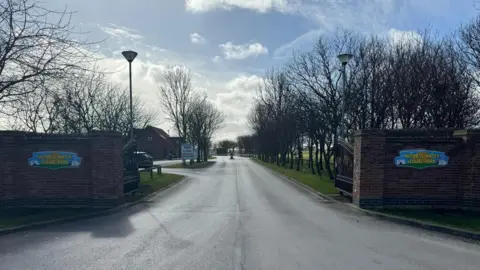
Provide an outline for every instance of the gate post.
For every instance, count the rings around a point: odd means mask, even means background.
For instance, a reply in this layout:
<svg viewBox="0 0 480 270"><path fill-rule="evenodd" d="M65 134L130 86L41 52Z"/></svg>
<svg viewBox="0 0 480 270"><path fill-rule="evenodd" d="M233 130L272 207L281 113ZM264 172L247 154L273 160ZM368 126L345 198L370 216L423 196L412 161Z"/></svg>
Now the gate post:
<svg viewBox="0 0 480 270"><path fill-rule="evenodd" d="M374 208L383 206L384 171L385 153L385 133L379 130L362 130L355 135L354 163L353 186L353 203L360 208Z"/></svg>

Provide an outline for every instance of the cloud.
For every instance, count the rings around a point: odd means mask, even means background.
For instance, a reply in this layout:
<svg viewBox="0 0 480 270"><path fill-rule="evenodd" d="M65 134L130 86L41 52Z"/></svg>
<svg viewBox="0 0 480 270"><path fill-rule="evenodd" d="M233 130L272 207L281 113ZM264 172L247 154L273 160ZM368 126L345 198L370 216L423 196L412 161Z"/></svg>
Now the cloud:
<svg viewBox="0 0 480 270"><path fill-rule="evenodd" d="M206 39L206 38L202 36L198 33L192 33L191 35L190 33L190 38L192 43L197 44L205 44L207 40Z"/></svg>
<svg viewBox="0 0 480 270"><path fill-rule="evenodd" d="M241 75L231 80L226 84L228 89L233 90L240 90L244 92L254 92L258 87L258 86L262 84L263 80L262 78L256 75L252 75L248 76L244 75Z"/></svg>
<svg viewBox="0 0 480 270"><path fill-rule="evenodd" d="M139 32L135 30L124 27L118 26L114 24L109 24L109 26L100 26L101 31L102 30L106 33L110 35L115 37L126 38L132 40L136 40L143 39L143 36L139 34Z"/></svg>
<svg viewBox="0 0 480 270"><path fill-rule="evenodd" d="M259 43L255 43L245 44L236 45L231 42L227 42L218 46L222 51L226 59L233 59L238 60L245 59L249 57L256 57L260 55L268 54L268 49Z"/></svg>
<svg viewBox="0 0 480 270"><path fill-rule="evenodd" d="M148 36L139 39L132 39L131 34L141 35L131 29L119 26L115 27L111 25L107 27L99 27L103 32L108 34L110 38L104 43L100 44L101 61L98 62L99 66L110 74L112 81L128 87L128 64L121 54L122 49L130 48L140 53L132 64L133 93L145 103L145 108L158 111L159 119L157 126L165 130L169 130L174 133L172 125L166 121L165 116L160 107L160 101L158 97L158 85L162 83L165 70L171 65L184 65L192 71L192 81L196 92L206 92L209 97L226 116L225 128L219 131L215 136L214 140L228 138L233 139L237 136L248 132L246 118L254 97L257 83L261 82L261 78L255 75L240 73L233 70L219 70L212 62L212 58L199 55L188 55L147 44ZM219 55L213 59L220 62Z"/></svg>
<svg viewBox="0 0 480 270"><path fill-rule="evenodd" d="M217 55L218 56L214 56L212 59L213 62L216 63L220 61L221 59L221 57Z"/></svg>
<svg viewBox="0 0 480 270"><path fill-rule="evenodd" d="M220 9L229 10L233 8L240 8L254 10L258 12L266 12L270 10L286 11L291 8L291 4L292 0L286 1L288 0L186 0L186 10L192 12L206 12L211 11L216 9Z"/></svg>
<svg viewBox="0 0 480 270"><path fill-rule="evenodd" d="M352 30L358 33L368 34L373 33L382 33L389 30L387 26L392 18L400 15L406 3L396 5L394 0L358 0L354 1L346 0L324 0L320 1L310 0L305 0L301 1L288 1L289 6L286 10L285 13L300 15L316 25L316 27L307 31L276 49L273 54L275 59L283 59L290 56L293 50L310 50L316 40L321 35L334 33L340 28Z"/></svg>
<svg viewBox="0 0 480 270"><path fill-rule="evenodd" d="M393 28L392 28L388 30L387 35L388 39L394 44L411 43L417 43L422 41L422 37L421 36L418 32L414 31L406 31L400 30Z"/></svg>
<svg viewBox="0 0 480 270"><path fill-rule="evenodd" d="M274 51L273 55L275 59L284 59L292 56L292 51L297 50L303 51L312 49L312 45L319 37L324 31L320 29L316 30L312 30L305 33L288 43L284 44L278 48Z"/></svg>
<svg viewBox="0 0 480 270"><path fill-rule="evenodd" d="M263 81L261 77L254 75L248 75L242 74L226 82L223 86L226 91L221 92L216 94L214 102L217 106L221 108L226 117L226 127L220 131L218 139L223 139L227 138L232 139L239 135L247 134L250 130L248 126L248 115L254 103L254 99L256 95L256 90Z"/></svg>

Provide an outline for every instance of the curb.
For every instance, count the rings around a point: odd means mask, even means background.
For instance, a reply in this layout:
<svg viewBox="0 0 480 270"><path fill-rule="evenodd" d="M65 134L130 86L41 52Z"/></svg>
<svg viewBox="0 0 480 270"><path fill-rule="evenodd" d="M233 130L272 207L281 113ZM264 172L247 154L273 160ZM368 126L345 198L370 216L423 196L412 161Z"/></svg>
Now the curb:
<svg viewBox="0 0 480 270"><path fill-rule="evenodd" d="M122 204L113 208L98 211L86 214L79 215L56 219L38 222L22 225L0 229L0 235L4 235L9 234L14 232L23 231L36 228L44 227L48 225L59 224L79 220L102 216L106 216L136 205L142 202L146 201L175 186L185 181L189 176L185 176L177 182L172 183L161 189L140 199L136 201Z"/></svg>
<svg viewBox="0 0 480 270"><path fill-rule="evenodd" d="M310 187L296 180L282 174L257 162L254 161L255 163L272 172L278 176L284 179L289 181L294 184L304 189L310 193L326 201L335 201L334 199Z"/></svg>
<svg viewBox="0 0 480 270"><path fill-rule="evenodd" d="M188 166L193 166L191 165L187 165L187 167L183 167L177 168L173 167L168 167L169 165L162 167L162 171L163 169L172 170L182 170L180 169L188 170L192 170L205 169L209 168L215 164L216 164L217 161L215 160L209 160L206 162L211 164L207 164L205 167L193 168L188 168ZM180 163L175 163L177 164L172 164L170 165L175 165ZM199 163L194 163L197 164ZM203 161L202 163L204 163Z"/></svg>
<svg viewBox="0 0 480 270"><path fill-rule="evenodd" d="M473 240L480 241L480 233L477 233L468 231L430 223L408 218L401 217L382 213L377 212L365 209L362 209L350 203L349 206L356 210L362 211L368 215L373 216L393 222L398 224L407 225L432 231L439 232L451 235L468 239Z"/></svg>

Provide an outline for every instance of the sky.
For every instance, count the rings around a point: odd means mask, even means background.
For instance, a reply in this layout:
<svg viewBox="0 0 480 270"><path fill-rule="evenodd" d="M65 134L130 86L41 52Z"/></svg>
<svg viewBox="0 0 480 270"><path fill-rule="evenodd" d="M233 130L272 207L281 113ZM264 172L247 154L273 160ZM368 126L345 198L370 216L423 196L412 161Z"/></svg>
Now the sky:
<svg viewBox="0 0 480 270"><path fill-rule="evenodd" d="M158 112L158 122L154 124L175 136L175 131L162 113L157 87L162 81L162 73L168 65L184 65L192 71L195 89L206 93L226 116L225 127L216 134L214 139L235 139L238 135L249 134L247 116L253 104L256 89L266 69L283 64L294 51L310 50L318 36L332 34L339 28L350 29L360 33L382 35L395 39L410 35L427 28L433 29L441 35L449 34L462 24L466 23L477 15L473 0L135 0L104 1L100 0L45 0L49 8L75 10L72 20L77 30L89 31L88 40L106 40L95 47L103 59L98 65L111 72L111 80L128 86L128 64L121 54L122 50L134 50L139 53L132 65L134 94L140 97L148 108Z"/></svg>

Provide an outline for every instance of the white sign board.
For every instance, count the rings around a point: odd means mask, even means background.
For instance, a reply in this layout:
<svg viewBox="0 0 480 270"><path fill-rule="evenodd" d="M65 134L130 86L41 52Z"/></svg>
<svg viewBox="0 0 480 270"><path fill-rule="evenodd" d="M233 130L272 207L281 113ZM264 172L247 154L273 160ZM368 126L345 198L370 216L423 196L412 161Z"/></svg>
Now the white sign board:
<svg viewBox="0 0 480 270"><path fill-rule="evenodd" d="M195 158L194 157L194 149L192 145L190 144L182 144L181 147L182 154L182 158L187 160Z"/></svg>

